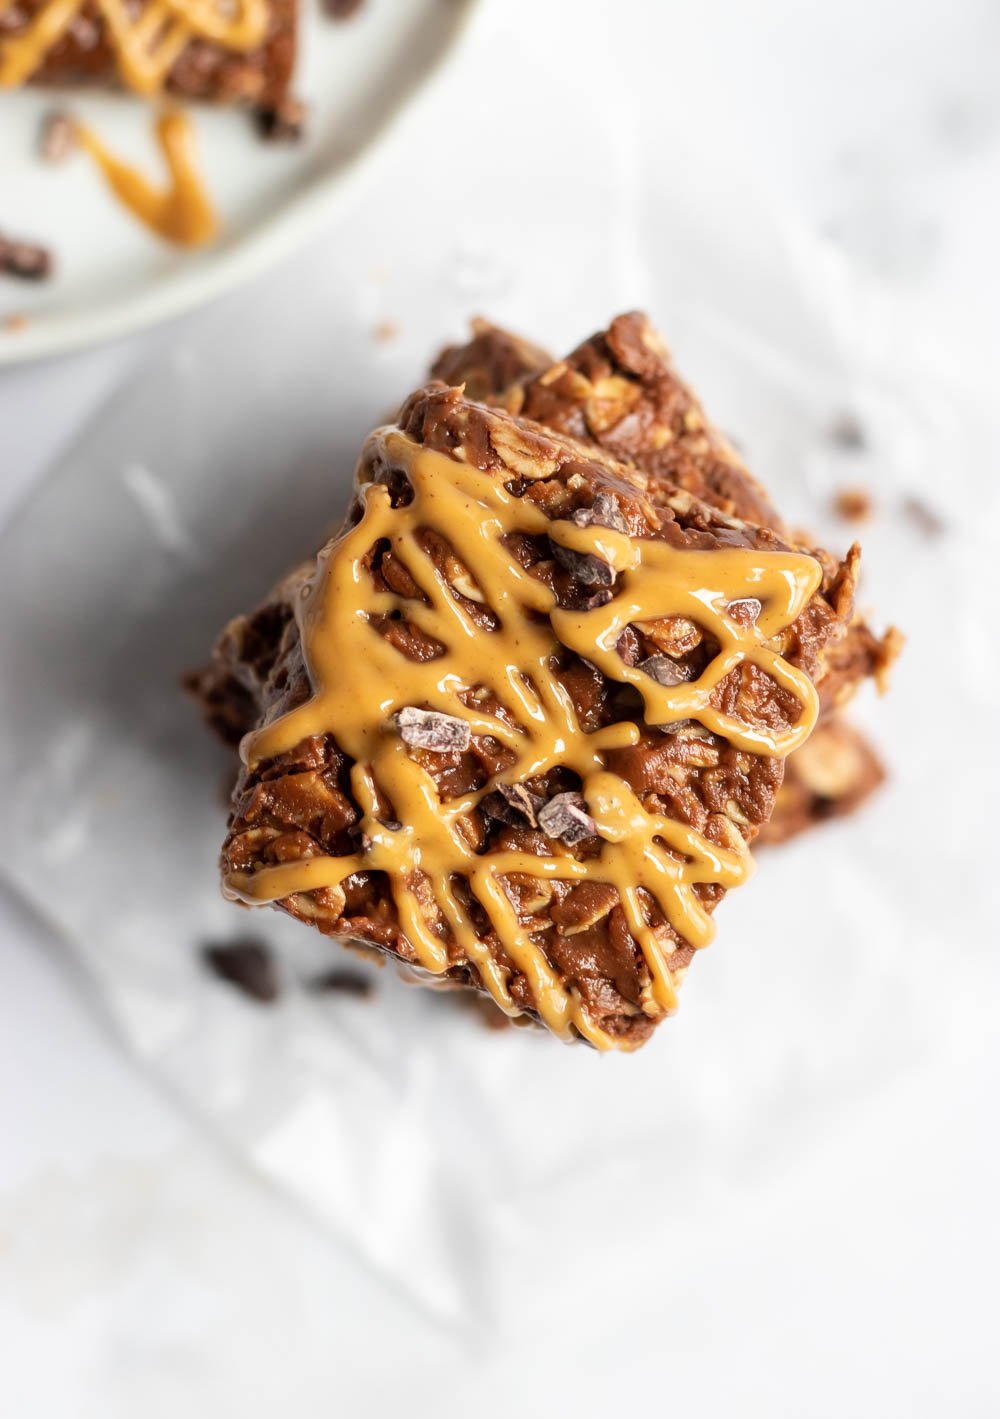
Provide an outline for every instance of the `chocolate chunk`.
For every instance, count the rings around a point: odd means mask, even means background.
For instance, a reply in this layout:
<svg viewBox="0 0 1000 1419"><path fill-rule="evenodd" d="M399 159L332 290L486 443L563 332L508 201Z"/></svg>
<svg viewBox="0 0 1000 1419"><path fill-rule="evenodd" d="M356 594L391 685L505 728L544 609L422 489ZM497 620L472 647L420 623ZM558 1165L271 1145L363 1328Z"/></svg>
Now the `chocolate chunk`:
<svg viewBox="0 0 1000 1419"><path fill-rule="evenodd" d="M615 499L607 492L598 492L591 507L577 509L571 515L570 520L580 527L599 526L625 534L629 531L627 523Z"/></svg>
<svg viewBox="0 0 1000 1419"><path fill-rule="evenodd" d="M686 666L665 655L657 654L647 658L639 663L637 668L649 676L658 684L665 687L671 687L687 682L691 677Z"/></svg>
<svg viewBox="0 0 1000 1419"><path fill-rule="evenodd" d="M847 451L856 452L865 449L868 441L864 427L859 418L850 412L844 411L834 418L829 428L829 439L838 447Z"/></svg>
<svg viewBox="0 0 1000 1419"><path fill-rule="evenodd" d="M544 833L551 838L560 840L570 846L597 835L597 826L587 811L585 800L581 794L573 792L563 792L550 799L537 814L538 825Z"/></svg>
<svg viewBox="0 0 1000 1419"><path fill-rule="evenodd" d="M271 1003L278 998L280 991L279 981L271 953L263 943L250 939L207 945L202 949L202 958L210 970L219 978L234 986L247 996L261 1003Z"/></svg>
<svg viewBox="0 0 1000 1419"><path fill-rule="evenodd" d="M77 148L79 144L76 128L71 118L63 112L56 111L47 114L43 120L39 137L39 154L45 162L56 164L65 161Z"/></svg>
<svg viewBox="0 0 1000 1419"><path fill-rule="evenodd" d="M541 796L532 793L521 784L499 784L495 792L487 796L480 805L488 815L501 821L517 826L526 821L531 828L538 827L538 813L545 801Z"/></svg>
<svg viewBox="0 0 1000 1419"><path fill-rule="evenodd" d="M438 752L464 752L469 748L471 741L471 729L464 720L440 712L423 710L415 707L404 707L393 716L393 721L402 739L410 746Z"/></svg>
<svg viewBox="0 0 1000 1419"><path fill-rule="evenodd" d="M585 595L577 595L566 603L568 609L576 610L585 612L605 605L613 598L612 588L602 588Z"/></svg>
<svg viewBox="0 0 1000 1419"><path fill-rule="evenodd" d="M51 254L45 247L32 243L10 240L0 234L0 273L26 280L46 280L51 274L53 264Z"/></svg>
<svg viewBox="0 0 1000 1419"><path fill-rule="evenodd" d="M374 984L369 976L348 967L334 967L309 981L309 990L318 994L330 993L344 995L359 999L371 998L375 990Z"/></svg>
<svg viewBox="0 0 1000 1419"><path fill-rule="evenodd" d="M614 584L615 576L614 569L600 558L590 553L581 553L552 541L552 549L556 559L573 577L580 584L590 587L610 588Z"/></svg>

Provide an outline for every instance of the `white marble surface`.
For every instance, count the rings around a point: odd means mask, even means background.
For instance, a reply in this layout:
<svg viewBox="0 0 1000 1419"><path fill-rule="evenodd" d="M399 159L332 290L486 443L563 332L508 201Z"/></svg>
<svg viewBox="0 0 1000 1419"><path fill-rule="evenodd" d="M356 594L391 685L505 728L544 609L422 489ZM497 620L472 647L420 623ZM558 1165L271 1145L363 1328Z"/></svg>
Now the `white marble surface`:
<svg viewBox="0 0 1000 1419"><path fill-rule="evenodd" d="M989 994L949 992L945 956L970 944L960 911L942 953L941 1026L953 1043L931 1079L906 1077L836 1118L818 1145L791 1155L768 1194L720 1178L712 1244L693 1256L683 1243L649 1257L660 1283L637 1309L607 1274L594 1278L591 1321L567 1335L557 1316L521 1325L517 1294L506 1296L503 1313L455 1330L430 1323L244 1171L128 1061L62 947L9 895L0 901L0 1334L7 1406L19 1416L174 1414L375 1413L501 1414L517 1403L599 1413L648 1387L685 1413L777 1416L996 1414L1000 1390L990 1355L997 1274L995 1097L999 1075ZM405 335L382 356L403 381L439 331L406 329L446 261L455 280L446 310L485 308L559 344L607 314L564 309L581 276L532 233L586 221L588 194L577 185L541 209L548 183L499 161L505 180L490 194L489 219L450 197L445 233L411 179L431 144L459 168L487 148L545 134L546 177L559 192L561 146L575 141L566 83L547 85L550 67L611 65L608 144L642 133L736 154L747 181L823 235L908 310L909 327L953 378L975 392L996 387L1000 306L994 262L1000 236L1000 98L995 81L1000 12L986 0L931 4L710 0L693 7L624 3L574 5L574 36L557 48L552 4L490 2L465 56L387 153L344 230L328 232L286 270L167 331L0 378L3 515L9 517L127 375L157 350L190 348L279 289L288 293L287 320L308 321L315 284L366 232L383 279L359 283L347 325L397 318ZM626 302L641 287L643 252L632 236L656 177L647 151L617 155L623 213L599 287ZM529 260L540 273L528 291L509 288L506 273ZM514 114L495 110L489 81L518 93ZM739 290L740 206L733 203L734 290ZM532 1276L524 1276L524 1314L531 1312Z"/></svg>

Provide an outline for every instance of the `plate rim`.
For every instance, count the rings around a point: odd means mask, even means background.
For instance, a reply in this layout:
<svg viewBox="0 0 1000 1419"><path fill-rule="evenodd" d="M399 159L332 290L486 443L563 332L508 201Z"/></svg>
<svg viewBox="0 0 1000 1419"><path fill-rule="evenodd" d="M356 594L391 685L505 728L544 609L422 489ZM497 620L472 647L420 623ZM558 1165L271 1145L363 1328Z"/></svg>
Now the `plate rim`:
<svg viewBox="0 0 1000 1419"><path fill-rule="evenodd" d="M401 119L444 73L467 35L474 15L482 8L481 0L453 0L442 43L426 64L395 89L382 114L360 146L346 160L312 181L239 239L229 254L206 266L177 269L138 296L122 297L76 314L50 317L17 332L0 333L0 368L12 367L87 349L160 325L224 296L274 266L306 242L317 227L349 207L370 168L386 148Z"/></svg>

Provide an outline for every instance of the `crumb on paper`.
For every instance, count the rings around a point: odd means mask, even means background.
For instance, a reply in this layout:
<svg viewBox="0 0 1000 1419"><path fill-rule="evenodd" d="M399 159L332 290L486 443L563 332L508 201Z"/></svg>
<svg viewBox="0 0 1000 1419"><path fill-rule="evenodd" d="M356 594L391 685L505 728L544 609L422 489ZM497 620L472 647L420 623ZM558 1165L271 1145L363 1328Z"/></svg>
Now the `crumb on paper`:
<svg viewBox="0 0 1000 1419"><path fill-rule="evenodd" d="M374 340L378 343L389 343L398 339L400 332L398 325L390 321L382 321L375 326L372 333Z"/></svg>
<svg viewBox="0 0 1000 1419"><path fill-rule="evenodd" d="M208 943L201 948L201 957L206 966L219 979L233 986L250 999L265 1004L274 1002L280 994L280 986L272 954L264 942L251 938L236 938L228 942Z"/></svg>
<svg viewBox="0 0 1000 1419"><path fill-rule="evenodd" d="M946 530L945 522L935 509L916 496L909 496L903 500L902 511L918 531L928 538L941 537Z"/></svg>
<svg viewBox="0 0 1000 1419"><path fill-rule="evenodd" d="M367 999L372 997L376 991L375 982L366 974L350 967L333 967L308 981L308 987L311 992L317 994L334 994L343 995L358 999Z"/></svg>
<svg viewBox="0 0 1000 1419"><path fill-rule="evenodd" d="M513 1021L491 998L476 992L471 995L458 997L482 1027L493 1032L505 1030L512 1026Z"/></svg>
<svg viewBox="0 0 1000 1419"><path fill-rule="evenodd" d="M844 410L831 421L828 432L829 440L844 451L857 452L866 448L868 444L867 434L861 421L855 414Z"/></svg>
<svg viewBox="0 0 1000 1419"><path fill-rule="evenodd" d="M23 313L12 313L3 318L2 325L2 329L7 333L18 333L24 331L30 324L29 317Z"/></svg>
<svg viewBox="0 0 1000 1419"><path fill-rule="evenodd" d="M50 111L44 116L40 127L38 145L39 155L46 162L52 164L62 164L79 146L79 135L74 121L65 111Z"/></svg>
<svg viewBox="0 0 1000 1419"><path fill-rule="evenodd" d="M51 276L54 262L50 250L39 243L9 238L0 232L0 274L5 274L17 279L31 281L43 281Z"/></svg>
<svg viewBox="0 0 1000 1419"><path fill-rule="evenodd" d="M858 487L843 487L836 491L833 502L835 513L844 520L852 522L862 522L869 519L874 509L873 499L867 491Z"/></svg>

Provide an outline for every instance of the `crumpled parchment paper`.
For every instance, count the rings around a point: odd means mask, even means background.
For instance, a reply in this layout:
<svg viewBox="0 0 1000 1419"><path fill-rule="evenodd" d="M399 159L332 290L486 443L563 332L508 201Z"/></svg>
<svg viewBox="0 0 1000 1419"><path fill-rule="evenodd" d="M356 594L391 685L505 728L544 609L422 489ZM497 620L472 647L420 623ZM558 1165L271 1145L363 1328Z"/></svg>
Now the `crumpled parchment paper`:
<svg viewBox="0 0 1000 1419"><path fill-rule="evenodd" d="M505 1291L526 1267L538 1275L533 1302L519 1292L518 1327L544 1316L556 1288L565 1305L611 1267L621 1295L650 1267L709 1243L715 1202L738 1193L750 1220L777 1175L905 1077L932 1079L937 1061L984 1021L982 1003L996 974L988 949L998 889L982 853L993 834L984 769L999 687L990 617L998 484L988 475L997 430L894 310L776 212L727 161L643 163L615 131L580 110L589 199L577 209L547 202L549 175L517 172L518 210L481 213L458 192L437 191L433 244L400 229L389 194L373 193L365 218L302 257L314 274L305 308L299 269L272 280L202 324L198 345L175 340L120 389L6 534L0 552L0 773L5 799L2 871L66 935L135 1055L246 1159L422 1307L449 1322L503 1312ZM841 549L853 531L828 516L835 487L862 484L874 494L861 599L910 638L887 700L866 689L855 711L882 746L892 781L862 815L760 857L757 878L719 911L717 943L692 966L678 1014L637 1057L601 1057L530 1031L491 1032L452 1000L404 986L385 968L369 1001L310 993L303 982L341 957L340 948L268 911L249 917L219 897L216 874L228 763L179 689L180 674L206 656L216 630L318 542L343 509L361 438L418 380L434 349L478 309L558 349L637 303L647 307L719 420L787 511ZM249 931L279 950L284 992L273 1008L253 1004L203 970L199 947ZM829 431L846 414L864 429L864 447L844 450ZM396 340L371 335L385 321L400 327ZM516 154L492 155L501 177ZM932 533L912 500L942 524Z"/></svg>

